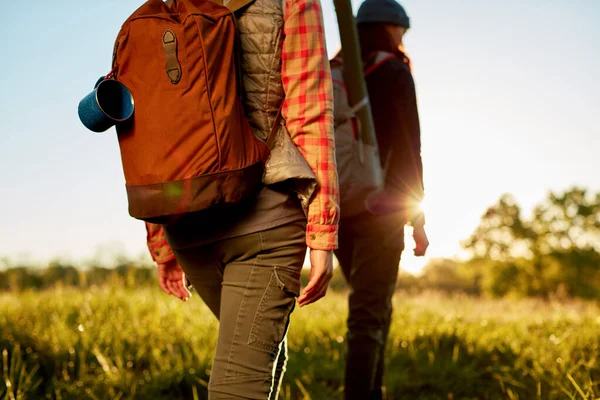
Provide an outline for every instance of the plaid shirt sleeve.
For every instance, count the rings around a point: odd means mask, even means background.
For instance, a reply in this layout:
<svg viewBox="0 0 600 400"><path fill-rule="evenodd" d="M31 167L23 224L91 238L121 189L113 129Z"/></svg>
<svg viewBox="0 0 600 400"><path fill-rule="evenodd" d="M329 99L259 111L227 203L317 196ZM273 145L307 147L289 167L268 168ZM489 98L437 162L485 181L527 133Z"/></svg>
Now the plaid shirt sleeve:
<svg viewBox="0 0 600 400"><path fill-rule="evenodd" d="M159 264L165 263L174 259L175 257L172 250L167 242L164 230L162 226L157 224L152 224L147 222L145 223L147 234L147 243L152 259Z"/></svg>
<svg viewBox="0 0 600 400"><path fill-rule="evenodd" d="M286 6L282 55L282 78L284 89L286 94L282 112L292 139L316 175L319 185L308 206L308 220L306 238L307 246L313 249L330 250L337 248L339 213L339 189L334 150L333 123L333 97L330 68L326 48L320 0L286 0Z"/></svg>

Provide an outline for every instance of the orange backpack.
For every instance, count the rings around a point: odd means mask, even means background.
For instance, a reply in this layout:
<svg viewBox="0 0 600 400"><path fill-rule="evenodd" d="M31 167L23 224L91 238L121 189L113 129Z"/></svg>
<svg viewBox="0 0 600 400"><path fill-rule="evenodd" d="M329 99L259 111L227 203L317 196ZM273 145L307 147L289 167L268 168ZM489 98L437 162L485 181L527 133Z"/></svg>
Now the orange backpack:
<svg viewBox="0 0 600 400"><path fill-rule="evenodd" d="M260 185L266 146L254 137L242 110L238 39L233 11L248 4L252 0L233 0L227 8L208 0L177 0L168 5L161 0L148 0L125 21L116 40L113 57L113 76L130 90L135 102L135 113L131 120L116 126L126 184L130 216L152 222L166 222L170 216L206 209L217 204L237 202L256 193Z"/></svg>

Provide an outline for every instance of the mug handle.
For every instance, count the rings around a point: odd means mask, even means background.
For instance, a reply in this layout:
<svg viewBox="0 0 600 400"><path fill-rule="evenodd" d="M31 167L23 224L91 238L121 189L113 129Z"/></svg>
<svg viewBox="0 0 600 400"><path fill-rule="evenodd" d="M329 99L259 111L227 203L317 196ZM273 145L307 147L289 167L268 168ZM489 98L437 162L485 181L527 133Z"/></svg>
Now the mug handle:
<svg viewBox="0 0 600 400"><path fill-rule="evenodd" d="M108 79L113 79L117 68L115 67L106 75L99 78L95 84L94 89L96 89L101 82Z"/></svg>
<svg viewBox="0 0 600 400"><path fill-rule="evenodd" d="M96 89L102 81L103 81L107 78L105 76L101 76L97 81L94 86L94 89Z"/></svg>

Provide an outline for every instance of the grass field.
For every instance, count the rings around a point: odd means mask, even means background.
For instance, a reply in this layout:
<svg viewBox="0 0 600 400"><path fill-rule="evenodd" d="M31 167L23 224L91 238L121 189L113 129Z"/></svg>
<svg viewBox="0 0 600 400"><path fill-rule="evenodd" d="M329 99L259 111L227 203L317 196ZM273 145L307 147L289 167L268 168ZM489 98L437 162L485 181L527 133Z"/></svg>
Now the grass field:
<svg viewBox="0 0 600 400"><path fill-rule="evenodd" d="M46 291L0 294L0 345L3 378L0 382L0 399L204 399L218 327L216 321L197 296L185 304L162 294L157 287L136 289L99 287L90 289L60 288ZM598 304L572 301L556 303L533 300L484 300L431 293L415 295L398 294L395 299L396 308L388 351L387 396L391 399L588 399L600 398L600 309ZM291 357L281 399L340 399L342 387L346 303L344 294L332 292L320 303L295 311L289 336Z"/></svg>

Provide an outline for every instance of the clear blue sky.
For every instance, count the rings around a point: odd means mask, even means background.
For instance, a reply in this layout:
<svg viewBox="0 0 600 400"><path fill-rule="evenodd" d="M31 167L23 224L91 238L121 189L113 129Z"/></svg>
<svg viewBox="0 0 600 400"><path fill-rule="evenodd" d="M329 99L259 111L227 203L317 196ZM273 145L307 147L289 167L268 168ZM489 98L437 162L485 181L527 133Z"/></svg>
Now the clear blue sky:
<svg viewBox="0 0 600 400"><path fill-rule="evenodd" d="M501 0L404 0L413 24L404 44L413 60L421 115L428 216L432 256L451 256L459 252L458 241L469 235L482 212L504 192L511 192L526 209L545 196L548 189L560 190L576 184L600 190L600 0ZM128 217L121 165L114 130L98 135L85 130L77 118L77 103L92 87L98 77L109 70L113 41L123 20L143 2L136 0L107 0L99 2L33 0L28 2L9 2L3 6L4 20L0 28L3 45L0 104L0 256L41 260L62 256L79 261L116 248L134 257L146 252L143 224ZM323 5L329 53L333 54L339 46L336 21L331 0L325 0ZM421 263L407 256L406 267L415 271Z"/></svg>

